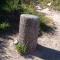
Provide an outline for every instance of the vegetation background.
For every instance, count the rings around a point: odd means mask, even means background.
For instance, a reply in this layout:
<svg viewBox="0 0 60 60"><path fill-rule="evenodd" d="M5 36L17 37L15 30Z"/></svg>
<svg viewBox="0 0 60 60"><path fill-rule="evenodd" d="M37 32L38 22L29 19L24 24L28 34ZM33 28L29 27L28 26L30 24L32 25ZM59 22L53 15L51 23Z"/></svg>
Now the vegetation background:
<svg viewBox="0 0 60 60"><path fill-rule="evenodd" d="M47 7L47 4L51 2L52 3L50 7L56 10L59 10L60 12L60 0L1 0L0 3L0 33L3 32L5 32L9 30L10 32L12 29L15 30L17 29L19 24L19 20L20 14L24 14L22 13L29 14L38 15L40 17L40 21L41 25L40 25L43 29L41 30L45 29L46 21L51 21L50 20L50 19L46 17L45 16L43 13L38 14L37 12L36 14L35 8L36 3L37 4L41 4L44 8L44 6ZM48 23L49 23L50 22L48 22Z"/></svg>

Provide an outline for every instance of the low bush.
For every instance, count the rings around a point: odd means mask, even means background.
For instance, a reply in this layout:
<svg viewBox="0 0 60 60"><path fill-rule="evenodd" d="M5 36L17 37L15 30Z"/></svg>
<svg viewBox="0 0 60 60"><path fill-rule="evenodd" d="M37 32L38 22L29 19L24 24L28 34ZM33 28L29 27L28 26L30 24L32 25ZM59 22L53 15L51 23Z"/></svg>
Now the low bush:
<svg viewBox="0 0 60 60"><path fill-rule="evenodd" d="M53 29L55 26L53 19L50 18L44 15L46 14L42 13L38 14L38 15L40 18L39 22L40 20L40 27L44 32L44 29L48 29L46 28L49 27ZM47 27L45 27L46 25Z"/></svg>
<svg viewBox="0 0 60 60"><path fill-rule="evenodd" d="M0 2L0 7L1 11L5 11L10 12L16 10L18 6L19 0L3 0L1 1Z"/></svg>

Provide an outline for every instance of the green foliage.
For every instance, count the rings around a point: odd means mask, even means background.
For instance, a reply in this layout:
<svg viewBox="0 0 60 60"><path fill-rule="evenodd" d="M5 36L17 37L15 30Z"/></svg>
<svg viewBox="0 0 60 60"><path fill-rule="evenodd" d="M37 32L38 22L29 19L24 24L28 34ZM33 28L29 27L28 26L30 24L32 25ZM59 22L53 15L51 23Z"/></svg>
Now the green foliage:
<svg viewBox="0 0 60 60"><path fill-rule="evenodd" d="M6 11L10 12L16 10L18 6L19 0L3 0L1 1L0 2L0 7L2 11Z"/></svg>
<svg viewBox="0 0 60 60"><path fill-rule="evenodd" d="M0 7L1 9L0 10L4 11L3 10L8 12L12 12L12 11L15 12L15 10L19 11L20 13L22 13L22 14L33 14L33 15L36 15L40 17L40 24L49 25L49 26L52 26L54 24L50 25L51 22L54 22L43 14L41 13L38 13L35 11L35 6L34 3L30 2L30 4L23 3L23 0L2 0L2 1L0 1ZM41 4L46 5L49 2L53 0L39 0L39 1ZM4 29L10 25L5 23L5 22L1 24L0 25L1 26L0 28L2 28ZM58 5L56 5L57 7ZM40 25L42 27L42 25ZM55 1L55 0L54 1ZM57 0L58 1L58 0ZM56 4L57 4L57 3ZM54 5L55 6L55 5ZM3 19L4 19L4 18ZM51 22L50 22L51 21Z"/></svg>
<svg viewBox="0 0 60 60"><path fill-rule="evenodd" d="M0 23L0 29L4 30L10 27L10 25L8 23L4 22L2 23Z"/></svg>
<svg viewBox="0 0 60 60"><path fill-rule="evenodd" d="M24 4L20 5L23 7L24 12L22 13L29 14L34 14L32 15L36 14L35 8L34 4L30 3L32 4Z"/></svg>
<svg viewBox="0 0 60 60"><path fill-rule="evenodd" d="M55 26L54 23L52 19L48 17L46 17L44 13L42 13L38 14L38 15L40 19L39 18L40 23L39 21L40 25L40 29L44 32L46 32L46 30L49 30L47 29L52 30L56 27Z"/></svg>
<svg viewBox="0 0 60 60"><path fill-rule="evenodd" d="M26 55L28 53L28 49L26 45L22 45L18 43L17 45L16 43L16 48L18 52L22 55Z"/></svg>
<svg viewBox="0 0 60 60"><path fill-rule="evenodd" d="M52 3L50 7L56 10L60 10L60 0L38 0L39 3L44 6L48 6L46 5L51 2Z"/></svg>
<svg viewBox="0 0 60 60"><path fill-rule="evenodd" d="M39 14L40 20L40 22L46 24L44 25L49 25L53 24L53 20L50 18L46 16L44 15L46 14L41 13Z"/></svg>
<svg viewBox="0 0 60 60"><path fill-rule="evenodd" d="M52 7L54 8L52 9L59 10L60 12L60 0L53 0L53 2L51 6Z"/></svg>
<svg viewBox="0 0 60 60"><path fill-rule="evenodd" d="M42 6L46 7L48 3L52 2L54 0L38 0L38 4L39 2Z"/></svg>

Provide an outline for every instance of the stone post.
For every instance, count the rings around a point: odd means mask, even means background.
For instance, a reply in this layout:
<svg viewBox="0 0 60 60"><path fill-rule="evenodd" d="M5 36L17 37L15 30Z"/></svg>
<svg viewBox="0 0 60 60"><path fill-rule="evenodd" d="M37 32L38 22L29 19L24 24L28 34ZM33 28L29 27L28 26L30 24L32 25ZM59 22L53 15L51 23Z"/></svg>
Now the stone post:
<svg viewBox="0 0 60 60"><path fill-rule="evenodd" d="M20 16L20 20L19 33L19 43L23 45L26 45L29 49L29 51L34 51L36 49L37 43L38 34L39 28L39 20L38 16L31 15L27 14L23 14Z"/></svg>

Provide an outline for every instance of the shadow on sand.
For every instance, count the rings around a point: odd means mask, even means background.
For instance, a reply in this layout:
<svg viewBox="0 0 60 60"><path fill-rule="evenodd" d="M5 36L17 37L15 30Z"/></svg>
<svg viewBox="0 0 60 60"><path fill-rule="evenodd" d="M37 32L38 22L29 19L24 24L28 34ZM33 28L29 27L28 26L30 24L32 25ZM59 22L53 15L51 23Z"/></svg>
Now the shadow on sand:
<svg viewBox="0 0 60 60"><path fill-rule="evenodd" d="M8 39L2 38L0 36L0 60L6 60L6 57L8 60L8 55L7 57L6 52L5 48L7 47L7 43Z"/></svg>
<svg viewBox="0 0 60 60"><path fill-rule="evenodd" d="M37 48L38 49L29 55L24 58L30 58L34 59L33 55L34 56L44 59L42 60L60 60L60 51L59 51L52 49L39 45L38 44Z"/></svg>
<svg viewBox="0 0 60 60"><path fill-rule="evenodd" d="M40 23L40 28L38 37L39 36L40 38L43 34L43 32L51 35L55 35L55 34L57 27L56 28L55 23L53 27L47 25L43 23Z"/></svg>

